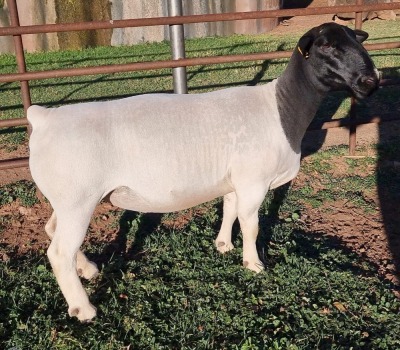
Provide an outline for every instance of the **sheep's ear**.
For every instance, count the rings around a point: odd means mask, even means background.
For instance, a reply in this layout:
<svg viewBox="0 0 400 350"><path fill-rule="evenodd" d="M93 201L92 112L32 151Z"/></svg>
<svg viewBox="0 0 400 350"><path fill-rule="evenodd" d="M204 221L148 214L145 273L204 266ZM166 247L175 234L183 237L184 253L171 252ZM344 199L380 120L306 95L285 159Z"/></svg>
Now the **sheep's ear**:
<svg viewBox="0 0 400 350"><path fill-rule="evenodd" d="M354 30L354 33L356 37L356 40L360 43L361 43L366 40L369 36L370 35L366 32L361 30L356 30L358 29Z"/></svg>
<svg viewBox="0 0 400 350"><path fill-rule="evenodd" d="M311 47L314 40L314 37L309 35L305 35L301 37L298 43L297 49L304 58L309 58L309 51Z"/></svg>

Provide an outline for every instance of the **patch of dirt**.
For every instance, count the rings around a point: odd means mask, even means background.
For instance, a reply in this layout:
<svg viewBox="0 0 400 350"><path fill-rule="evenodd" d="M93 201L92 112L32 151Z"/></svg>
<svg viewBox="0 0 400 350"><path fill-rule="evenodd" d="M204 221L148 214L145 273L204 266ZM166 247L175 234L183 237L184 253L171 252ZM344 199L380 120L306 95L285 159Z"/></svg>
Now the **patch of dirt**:
<svg viewBox="0 0 400 350"><path fill-rule="evenodd" d="M6 244L14 248L17 253L22 255L31 250L41 250L47 249L48 244L49 241L44 231L44 226L51 214L51 208L49 204L41 203L28 208L21 205L17 200L9 204L3 205L0 209L0 215L3 219L2 225L5 229L1 231L0 240L0 245Z"/></svg>
<svg viewBox="0 0 400 350"><path fill-rule="evenodd" d="M0 235L0 247L5 245L9 246L14 253L22 256L30 251L41 251L45 252L49 246L50 240L46 234L44 228L52 213L52 209L49 203L44 200L37 203L30 207L25 207L18 200L9 204L3 205L0 209L0 216L2 220L0 224L3 228ZM86 240L89 241L95 240L96 241L111 242L115 240L119 229L118 225L115 224L116 218L122 211L121 209L114 207L109 203L104 202L97 206L91 221L89 231ZM7 255L0 252L0 261L7 261ZM0 170L0 178L2 173Z"/></svg>
<svg viewBox="0 0 400 350"><path fill-rule="evenodd" d="M387 222L391 222L398 219L393 216L398 215L395 211L391 214L392 218L387 217L383 218L381 208L381 201L386 200L386 207L395 207L398 205L389 198L381 200L377 191L363 193L364 199L371 208L366 214L365 209L355 204L350 199L344 199L332 201L326 200L319 206L314 207L305 202L305 209L302 215L301 219L307 227L308 232L327 237L331 237L340 242L340 244L364 259L372 263L377 269L380 275L397 285L400 286L399 266L396 266L397 253L400 246L400 235L393 236L389 243L388 235L391 234L391 230L387 226ZM348 174L347 166L343 165L345 161L343 157L337 157L333 165L333 174L338 177ZM300 172L297 178L293 181L292 186L295 188L302 188L307 181L308 176ZM365 176L366 173L357 172L357 168L354 175ZM317 192L323 189L314 185L314 191ZM321 175L315 174L316 178Z"/></svg>

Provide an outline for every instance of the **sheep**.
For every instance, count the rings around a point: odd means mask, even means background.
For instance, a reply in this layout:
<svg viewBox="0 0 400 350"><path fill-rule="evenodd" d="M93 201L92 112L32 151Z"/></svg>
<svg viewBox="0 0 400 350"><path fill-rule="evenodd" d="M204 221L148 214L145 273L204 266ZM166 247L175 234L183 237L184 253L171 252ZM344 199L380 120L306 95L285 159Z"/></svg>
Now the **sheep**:
<svg viewBox="0 0 400 350"><path fill-rule="evenodd" d="M79 249L83 241L95 206L106 196L116 206L133 211L161 213L183 210L223 195L223 215L221 227L215 241L216 249L223 254L233 249L231 234L233 222L238 218L243 236L243 265L256 273L264 269L255 248L258 229L258 211L267 191L291 181L299 171L301 141L322 100L330 91L347 89L358 99L366 98L378 87L379 74L367 52L360 43L368 37L367 33L332 23L327 23L310 30L301 37L283 74L277 79L264 85L235 87L201 94L178 95L170 94L150 94L103 102L93 102L61 106L57 108L29 107L27 115L33 131L30 138L30 170L35 183L49 201L54 211L44 230L52 240L47 254L61 290L67 302L69 315L75 316L81 321L90 321L96 314L96 308L91 304L78 276L90 279L98 273L97 267Z"/></svg>

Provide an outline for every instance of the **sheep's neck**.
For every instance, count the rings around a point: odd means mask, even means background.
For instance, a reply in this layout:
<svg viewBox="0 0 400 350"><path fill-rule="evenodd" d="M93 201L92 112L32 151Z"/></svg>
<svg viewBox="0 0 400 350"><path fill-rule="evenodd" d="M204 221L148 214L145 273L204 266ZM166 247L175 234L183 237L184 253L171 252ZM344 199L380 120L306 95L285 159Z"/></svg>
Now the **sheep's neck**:
<svg viewBox="0 0 400 350"><path fill-rule="evenodd" d="M326 94L317 91L307 77L302 66L303 57L295 53L292 57L286 69L282 75L278 80L276 87L276 93L277 103L282 125L286 136L293 150L297 153L301 153L301 143L307 129L315 115L319 106Z"/></svg>

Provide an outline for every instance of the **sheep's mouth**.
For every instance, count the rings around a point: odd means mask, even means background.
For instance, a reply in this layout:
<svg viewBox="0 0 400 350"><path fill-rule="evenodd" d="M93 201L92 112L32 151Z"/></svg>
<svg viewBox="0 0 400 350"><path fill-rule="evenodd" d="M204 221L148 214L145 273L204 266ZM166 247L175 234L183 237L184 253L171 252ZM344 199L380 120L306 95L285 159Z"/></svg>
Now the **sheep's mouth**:
<svg viewBox="0 0 400 350"><path fill-rule="evenodd" d="M372 87L363 87L356 84L352 84L351 87L351 91L355 98L358 99L364 99L368 97L373 94L373 92L377 90L378 86L378 83L376 86Z"/></svg>
<svg viewBox="0 0 400 350"><path fill-rule="evenodd" d="M354 95L357 99L361 99L365 98L369 96L375 91L378 89L379 85L380 77L379 73L375 74L364 74L358 77L351 85L351 89Z"/></svg>

